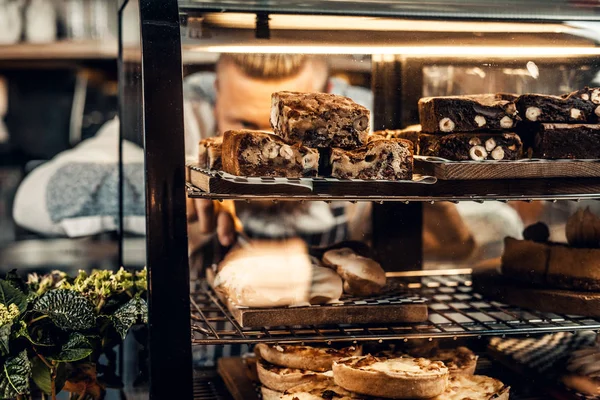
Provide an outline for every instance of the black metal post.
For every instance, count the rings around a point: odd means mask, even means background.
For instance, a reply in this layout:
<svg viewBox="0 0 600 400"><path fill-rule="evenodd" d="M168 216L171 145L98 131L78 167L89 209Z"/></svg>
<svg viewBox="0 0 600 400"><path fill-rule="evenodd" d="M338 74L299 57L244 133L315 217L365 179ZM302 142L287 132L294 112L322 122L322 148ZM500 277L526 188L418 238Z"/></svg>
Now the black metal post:
<svg viewBox="0 0 600 400"><path fill-rule="evenodd" d="M397 271L421 269L423 256L422 231L422 218L423 208L421 203L417 202L406 204L394 202L380 204L373 203L372 219L373 229L373 247L378 259L386 271ZM404 86L402 60L395 56L373 55L372 86L374 97L374 129L397 129L403 127L404 116L405 112L403 105L406 97Z"/></svg>
<svg viewBox="0 0 600 400"><path fill-rule="evenodd" d="M185 206L185 171L181 42L177 0L140 0L143 98L143 132L145 153L147 262L149 274L149 338L150 360L150 399L161 400L172 398L192 399L192 368L188 253Z"/></svg>

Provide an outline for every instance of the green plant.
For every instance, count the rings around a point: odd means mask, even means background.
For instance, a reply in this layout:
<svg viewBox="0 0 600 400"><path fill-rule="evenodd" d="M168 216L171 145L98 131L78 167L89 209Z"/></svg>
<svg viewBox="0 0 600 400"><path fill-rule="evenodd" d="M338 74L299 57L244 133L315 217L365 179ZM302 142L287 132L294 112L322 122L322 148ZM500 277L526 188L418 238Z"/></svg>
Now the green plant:
<svg viewBox="0 0 600 400"><path fill-rule="evenodd" d="M62 389L76 394L77 399L100 399L103 395L105 385L98 380L100 367L110 376L110 366L102 366L97 362L103 353L112 361L113 347L123 340L132 326L137 323L147 323L147 305L144 297L147 283L146 270L131 273L122 268L116 272L97 270L89 274L81 271L74 279L59 271L41 276L32 273L25 282L13 271L0 281L0 399L23 399L35 387L54 399Z"/></svg>

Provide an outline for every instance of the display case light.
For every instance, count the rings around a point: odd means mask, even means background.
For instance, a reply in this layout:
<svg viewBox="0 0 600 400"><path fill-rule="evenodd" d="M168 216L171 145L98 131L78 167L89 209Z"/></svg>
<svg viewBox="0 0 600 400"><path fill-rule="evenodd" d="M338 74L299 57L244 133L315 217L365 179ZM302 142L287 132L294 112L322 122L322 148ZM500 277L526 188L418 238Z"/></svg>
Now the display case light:
<svg viewBox="0 0 600 400"><path fill-rule="evenodd" d="M201 52L220 53L288 53L311 54L359 54L382 55L397 55L417 57L479 57L526 58L551 57L555 58L559 57L600 56L600 47L586 46L569 46L561 47L539 46L414 46L377 46L359 45L355 46L331 45L291 45L219 45L191 46L186 50Z"/></svg>

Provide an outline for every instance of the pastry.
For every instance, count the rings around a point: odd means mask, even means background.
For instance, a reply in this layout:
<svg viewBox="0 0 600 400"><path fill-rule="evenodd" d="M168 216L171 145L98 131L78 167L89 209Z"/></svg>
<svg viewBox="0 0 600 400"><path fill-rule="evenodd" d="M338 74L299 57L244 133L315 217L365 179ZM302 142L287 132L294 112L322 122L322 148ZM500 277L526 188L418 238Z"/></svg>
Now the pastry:
<svg viewBox="0 0 600 400"><path fill-rule="evenodd" d="M223 138L222 155L222 165L224 171L234 175L243 176L259 176L295 178L316 176L319 163L319 151L300 145L288 145L278 136L265 132L246 130L226 131Z"/></svg>
<svg viewBox="0 0 600 400"><path fill-rule="evenodd" d="M265 386L261 388L262 396L263 400L372 400L362 396L357 396L338 386L331 379L327 381L312 382L296 386L284 392L273 391L269 389L265 390Z"/></svg>
<svg viewBox="0 0 600 400"><path fill-rule="evenodd" d="M340 349L293 345L276 345L258 344L255 348L255 353L269 363L284 367L321 372L331 370L333 362L342 358L363 354L361 346L353 346Z"/></svg>
<svg viewBox="0 0 600 400"><path fill-rule="evenodd" d="M569 387L580 393L591 396L600 396L600 345L581 348L573 352L568 362L567 367L569 373L561 378L562 382Z"/></svg>
<svg viewBox="0 0 600 400"><path fill-rule="evenodd" d="M595 104L600 105L600 87L591 88L585 87L583 89L566 94L561 97L572 97L579 98L586 101L590 101ZM600 116L600 111L596 107L595 114Z"/></svg>
<svg viewBox="0 0 600 400"><path fill-rule="evenodd" d="M542 123L537 126L533 149L534 157L549 159L595 159L600 158L600 124L580 124Z"/></svg>
<svg viewBox="0 0 600 400"><path fill-rule="evenodd" d="M550 247L549 261L546 279L547 283L556 287L568 289L592 291L600 291L600 249L575 248L558 244Z"/></svg>
<svg viewBox="0 0 600 400"><path fill-rule="evenodd" d="M337 385L349 391L371 396L398 399L411 399L415 398L426 399L442 394L447 387L449 372L442 362L429 360L424 358L413 358L409 357L397 358L379 358L368 355L346 358L336 361L333 365L334 380Z"/></svg>
<svg viewBox="0 0 600 400"><path fill-rule="evenodd" d="M283 392L296 386L303 384L331 379L330 372L327 373L317 372L306 370L282 367L269 363L263 360L259 360L257 363L257 372L259 380L263 386L264 386L275 391Z"/></svg>
<svg viewBox="0 0 600 400"><path fill-rule="evenodd" d="M281 242L254 242L249 246L231 251L222 262L213 283L216 291L237 306L263 308L306 305L311 304L321 304L338 300L342 293L342 280L337 274L327 268L314 265L308 255L306 245L300 239ZM261 273L256 273L259 268Z"/></svg>
<svg viewBox="0 0 600 400"><path fill-rule="evenodd" d="M354 102L347 97L324 93L277 92L272 94L271 113L270 122L275 133L290 143L301 143L305 146L319 148L337 147L342 148L354 148L363 144L367 141L370 113L368 109Z"/></svg>
<svg viewBox="0 0 600 400"><path fill-rule="evenodd" d="M430 400L508 400L510 388L506 386L500 381L490 377L478 375L456 375L450 377L447 388L444 393Z"/></svg>
<svg viewBox="0 0 600 400"><path fill-rule="evenodd" d="M348 248L325 251L322 260L324 265L329 267L336 271L342 277L344 292L351 295L362 296L370 296L381 292L386 283L386 278L385 273L380 264L373 260L356 254L354 251Z"/></svg>
<svg viewBox="0 0 600 400"><path fill-rule="evenodd" d="M411 142L399 139L383 139L371 141L364 146L353 150L346 150L338 148L333 148L330 160L332 169L332 176L343 179L373 179L396 180L411 180L413 171L413 152Z"/></svg>
<svg viewBox="0 0 600 400"><path fill-rule="evenodd" d="M503 130L512 129L519 119L515 105L516 96L509 94L485 94L481 95L432 97L421 98L418 104L420 124L424 133L441 133L446 134L454 132L465 132L489 130Z"/></svg>
<svg viewBox="0 0 600 400"><path fill-rule="evenodd" d="M535 94L526 94L519 96L516 102L518 112L524 121L535 122L558 122L581 123L595 123L598 119L598 114L596 114L597 105L589 100L584 100L578 92L574 92L565 96L559 96Z"/></svg>
<svg viewBox="0 0 600 400"><path fill-rule="evenodd" d="M439 157L449 160L459 161L510 160L516 160L522 158L523 152L523 144L519 136L514 133L456 133L442 136L438 135L429 135L423 134L420 138L422 155Z"/></svg>
<svg viewBox="0 0 600 400"><path fill-rule="evenodd" d="M200 166L203 168L213 169L218 170L222 168L222 163L221 159L223 138L221 135L217 137L213 137L201 140L199 143L199 157L198 161Z"/></svg>
<svg viewBox="0 0 600 400"><path fill-rule="evenodd" d="M459 375L474 375L477 364L478 356L473 353L470 349L462 346L453 349L438 349L430 354L427 358L436 361L442 361L449 371L450 376Z"/></svg>

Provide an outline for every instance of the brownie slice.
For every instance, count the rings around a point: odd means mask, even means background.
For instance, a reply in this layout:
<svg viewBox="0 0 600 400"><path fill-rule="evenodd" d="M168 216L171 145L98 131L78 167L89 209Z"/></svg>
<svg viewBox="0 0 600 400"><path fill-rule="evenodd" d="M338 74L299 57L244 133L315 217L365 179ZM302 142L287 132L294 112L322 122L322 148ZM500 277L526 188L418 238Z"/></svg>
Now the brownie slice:
<svg viewBox="0 0 600 400"><path fill-rule="evenodd" d="M419 137L421 133L421 125L412 125L403 129L393 130L383 130L372 132L369 136L369 141L383 138L384 139L402 139L407 140L411 142L413 146L414 154L419 154Z"/></svg>
<svg viewBox="0 0 600 400"><path fill-rule="evenodd" d="M276 92L272 94L271 125L275 133L290 143L301 143L305 146L319 148L333 147L346 148L354 148L363 144L367 141L370 114L369 110L346 97L323 93Z"/></svg>
<svg viewBox="0 0 600 400"><path fill-rule="evenodd" d="M468 132L486 130L504 130L513 128L519 119L515 105L516 95L502 94L491 94L460 96L428 97L420 99L418 105L420 120L423 132L435 133Z"/></svg>
<svg viewBox="0 0 600 400"><path fill-rule="evenodd" d="M534 153L534 157L550 159L596 159L600 158L600 124L563 124L543 123L538 125L538 130L535 138Z"/></svg>
<svg viewBox="0 0 600 400"><path fill-rule="evenodd" d="M222 160L221 162L222 149L223 137L219 136L220 137L213 137L201 140L199 143L199 156L198 160L201 167L211 169L217 169L217 170L222 168Z"/></svg>
<svg viewBox="0 0 600 400"><path fill-rule="evenodd" d="M548 122L593 123L598 121L598 117L600 113L600 108L590 100L584 100L581 96L585 93L574 92L565 96L560 96L533 94L526 94L519 97L516 102L519 113L524 120L534 122ZM598 114L595 113L598 108Z"/></svg>
<svg viewBox="0 0 600 400"><path fill-rule="evenodd" d="M361 179L407 180L411 180L413 171L413 155L411 142L400 139L381 139L371 141L364 146L354 150L347 150L336 148L333 149L330 161L332 166L332 176L344 179L348 179L352 178Z"/></svg>
<svg viewBox="0 0 600 400"><path fill-rule="evenodd" d="M245 176L286 177L290 178L309 177L316 176L319 163L319 153L316 149L312 149L301 145L288 145L278 136L265 132L246 130L226 131L223 138L222 166L224 171L234 175Z"/></svg>
<svg viewBox="0 0 600 400"><path fill-rule="evenodd" d="M579 98L586 101L590 101L595 104L600 105L600 87L593 88L585 87L583 89L566 94L560 97L566 98L571 97Z"/></svg>
<svg viewBox="0 0 600 400"><path fill-rule="evenodd" d="M420 140L420 147L424 156L433 156L456 161L463 161L472 160L476 161L491 160L516 160L522 158L523 145L519 136L514 133L456 133L442 136L436 135L421 135Z"/></svg>

